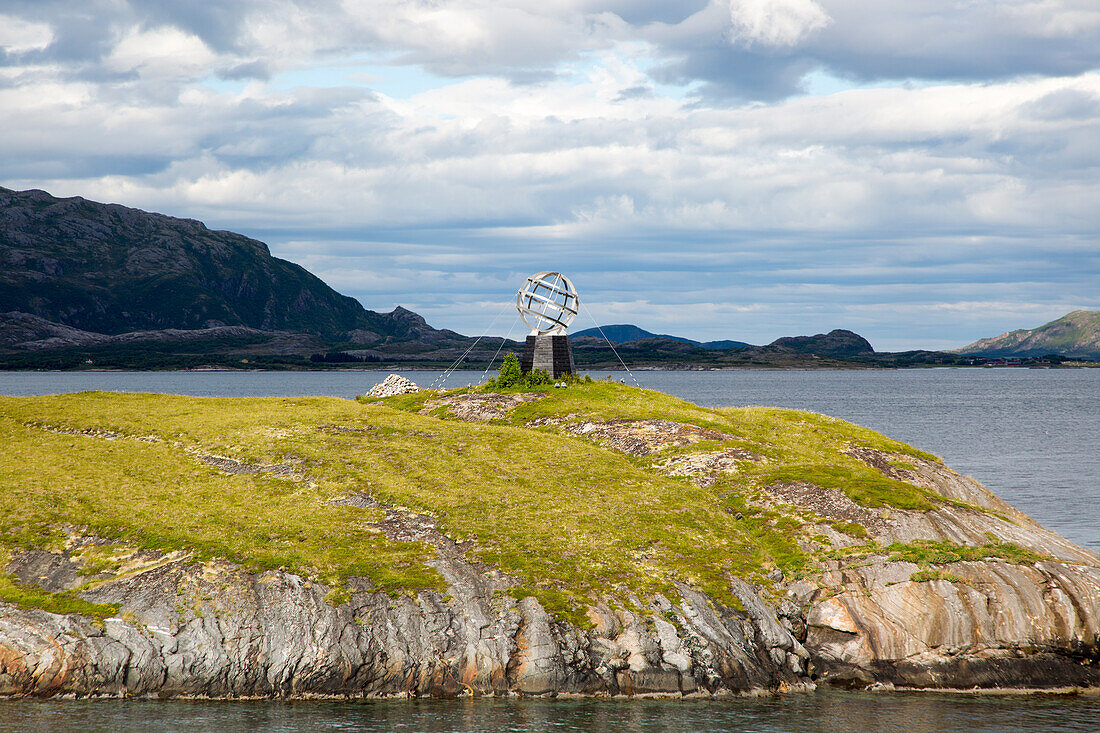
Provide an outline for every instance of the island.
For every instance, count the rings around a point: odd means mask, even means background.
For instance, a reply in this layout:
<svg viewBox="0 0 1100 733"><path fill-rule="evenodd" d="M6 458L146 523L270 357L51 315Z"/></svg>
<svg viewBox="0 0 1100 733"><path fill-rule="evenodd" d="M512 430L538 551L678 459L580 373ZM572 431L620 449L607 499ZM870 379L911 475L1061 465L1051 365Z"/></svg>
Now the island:
<svg viewBox="0 0 1100 733"><path fill-rule="evenodd" d="M708 696L805 691L821 685L877 689L1083 689L1100 687L1100 556L1047 530L935 456L844 421L813 413L769 408L712 409L607 380L571 379L566 388L522 381L447 391L392 389L387 397L234 399L92 392L0 400L0 554L0 694L22 696L348 697L501 695Z"/></svg>

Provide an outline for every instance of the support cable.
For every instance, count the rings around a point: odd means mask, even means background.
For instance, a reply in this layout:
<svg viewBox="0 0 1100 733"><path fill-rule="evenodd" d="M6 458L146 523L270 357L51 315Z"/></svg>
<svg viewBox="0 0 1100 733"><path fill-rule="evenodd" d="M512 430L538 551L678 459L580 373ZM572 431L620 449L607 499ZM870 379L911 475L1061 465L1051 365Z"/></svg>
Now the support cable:
<svg viewBox="0 0 1100 733"><path fill-rule="evenodd" d="M615 348L613 343L605 334L602 329L593 317L585 304L581 301L581 306L590 320L595 324L597 329L605 340L609 345L619 362L638 388L642 388L640 384L633 373L625 363Z"/></svg>
<svg viewBox="0 0 1100 733"><path fill-rule="evenodd" d="M507 305L497 313L481 335L477 337L473 343L459 356L455 360L450 366L435 379L429 389L438 393L447 377L457 369L457 367L465 358L489 332L503 313L507 310Z"/></svg>
<svg viewBox="0 0 1100 733"><path fill-rule="evenodd" d="M517 314L506 335L502 340L502 341L496 352L483 373L481 380L484 382L496 359L505 344L510 338L516 324L520 320L520 316Z"/></svg>

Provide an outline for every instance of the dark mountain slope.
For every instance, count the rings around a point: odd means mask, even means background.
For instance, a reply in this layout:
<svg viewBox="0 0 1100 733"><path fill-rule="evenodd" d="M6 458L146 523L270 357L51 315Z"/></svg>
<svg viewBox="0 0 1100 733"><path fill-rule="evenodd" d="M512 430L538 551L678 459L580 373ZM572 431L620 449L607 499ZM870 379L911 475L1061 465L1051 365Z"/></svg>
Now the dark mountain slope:
<svg viewBox="0 0 1100 733"><path fill-rule="evenodd" d="M841 329L836 329L826 334L817 334L813 336L783 337L772 342L767 348L787 350L805 354L816 354L837 357L848 357L874 354L874 350L868 341L852 331Z"/></svg>
<svg viewBox="0 0 1100 733"><path fill-rule="evenodd" d="M746 342L728 340L701 342L683 337L665 334L655 334L632 324L615 324L585 329L572 334L575 337L593 337L602 341L606 339L616 344L632 342L647 339L663 339L692 345L707 349L718 349L741 348L749 346Z"/></svg>
<svg viewBox="0 0 1100 733"><path fill-rule="evenodd" d="M221 326L241 326L268 331L296 331L335 340L374 341L409 330L410 325L400 312L388 316L365 310L355 299L341 295L298 265L271 256L266 244L232 232L210 230L201 222L149 213L115 204L101 204L78 197L59 199L39 190L17 192L0 187L0 312L19 311L86 332L109 334L162 329L200 329Z"/></svg>

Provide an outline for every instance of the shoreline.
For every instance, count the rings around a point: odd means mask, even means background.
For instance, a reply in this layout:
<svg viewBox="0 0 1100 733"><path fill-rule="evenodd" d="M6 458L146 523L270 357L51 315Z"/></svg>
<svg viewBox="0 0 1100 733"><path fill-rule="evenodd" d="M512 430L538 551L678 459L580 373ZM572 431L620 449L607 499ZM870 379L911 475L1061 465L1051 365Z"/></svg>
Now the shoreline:
<svg viewBox="0 0 1100 733"><path fill-rule="evenodd" d="M814 372L829 371L904 371L927 370L1005 370L1062 371L1100 369L1100 362L1088 362L1083 364L1042 366L1018 365L939 365L881 366L860 365L724 366L716 367L695 365L637 366L629 370L636 372L673 372L802 371ZM368 367L355 366L326 368L244 368L213 366L207 367L122 368L28 369L0 369L0 374L49 373L67 374L90 373L376 373L398 371L411 371L440 372L447 371L446 367L438 366L392 364L381 364ZM581 374L588 371L627 373L618 365L578 367L577 372ZM449 370L453 373L481 373L485 371L484 367Z"/></svg>
<svg viewBox="0 0 1100 733"><path fill-rule="evenodd" d="M1037 697L1072 698L1100 698L1100 687L1008 688L921 688L878 684L858 689L849 689L824 684L794 685L774 690L759 689L740 692L643 693L629 694L558 692L535 694L511 691L503 693L477 693L465 692L451 696L419 695L409 692L386 694L332 694L314 693L254 696L243 695L215 696L196 694L165 695L161 693L80 695L73 693L43 696L39 695L0 695L0 703L11 701L132 701L233 703L238 702L378 702L401 701L405 702L508 701L530 700L537 701L602 701L615 703L634 701L654 701L712 702L757 699L772 699L789 695L810 695L819 694L843 696L858 695L947 695L955 697L995 697L1014 698Z"/></svg>

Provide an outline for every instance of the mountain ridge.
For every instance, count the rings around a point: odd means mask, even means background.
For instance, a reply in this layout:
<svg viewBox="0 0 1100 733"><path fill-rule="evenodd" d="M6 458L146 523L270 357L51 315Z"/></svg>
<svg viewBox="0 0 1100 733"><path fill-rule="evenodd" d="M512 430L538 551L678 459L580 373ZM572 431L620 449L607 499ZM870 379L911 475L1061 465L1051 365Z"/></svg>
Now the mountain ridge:
<svg viewBox="0 0 1100 733"><path fill-rule="evenodd" d="M613 324L588 328L574 333L572 337L593 337L607 340L617 344L655 338L680 342L707 349L720 349L749 347L753 345L746 342L731 340L721 340L702 342L684 337L666 334L658 334L650 332L633 324Z"/></svg>
<svg viewBox="0 0 1100 733"><path fill-rule="evenodd" d="M340 294L301 266L272 256L266 244L237 233L209 229L204 223L76 197L58 198L40 190L15 191L0 187L0 313L23 313L84 332L112 336L130 332L170 329L195 330L231 326L272 332L295 331L328 339L367 342L406 336L413 330L426 335L426 323L410 321L403 308L386 315L366 310L356 299Z"/></svg>
<svg viewBox="0 0 1100 733"><path fill-rule="evenodd" d="M1067 357L1100 358L1100 311L1082 310L1071 311L1064 316L1032 329L1018 329L993 337L982 339L959 349L952 350L952 353L979 355L991 357L1032 357L1052 354Z"/></svg>

